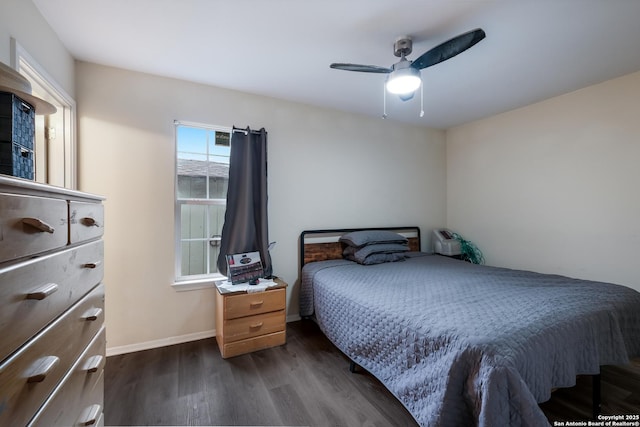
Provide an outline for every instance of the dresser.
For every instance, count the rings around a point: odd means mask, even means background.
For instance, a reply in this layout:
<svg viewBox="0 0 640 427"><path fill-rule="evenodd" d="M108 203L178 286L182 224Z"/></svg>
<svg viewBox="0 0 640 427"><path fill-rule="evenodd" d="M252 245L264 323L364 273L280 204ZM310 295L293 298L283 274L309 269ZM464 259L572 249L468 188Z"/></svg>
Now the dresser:
<svg viewBox="0 0 640 427"><path fill-rule="evenodd" d="M265 291L252 293L242 292L231 292L221 293L220 289L216 288L216 339L223 358L231 357L279 345L286 344L286 283L279 279L275 279L277 285L269 288Z"/></svg>
<svg viewBox="0 0 640 427"><path fill-rule="evenodd" d="M102 238L104 229L103 198L88 194L0 175L0 426L90 426L103 424L103 412L105 349L103 264L104 250Z"/></svg>

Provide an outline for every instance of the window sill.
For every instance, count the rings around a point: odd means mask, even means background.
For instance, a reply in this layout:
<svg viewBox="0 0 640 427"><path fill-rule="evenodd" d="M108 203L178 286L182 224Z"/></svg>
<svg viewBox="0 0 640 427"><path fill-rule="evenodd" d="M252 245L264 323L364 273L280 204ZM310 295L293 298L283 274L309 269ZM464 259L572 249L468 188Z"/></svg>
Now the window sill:
<svg viewBox="0 0 640 427"><path fill-rule="evenodd" d="M197 279L187 280L175 282L171 285L175 291L179 292L197 290L212 288L216 288L215 287L216 282L223 280L226 278L207 278L203 279Z"/></svg>

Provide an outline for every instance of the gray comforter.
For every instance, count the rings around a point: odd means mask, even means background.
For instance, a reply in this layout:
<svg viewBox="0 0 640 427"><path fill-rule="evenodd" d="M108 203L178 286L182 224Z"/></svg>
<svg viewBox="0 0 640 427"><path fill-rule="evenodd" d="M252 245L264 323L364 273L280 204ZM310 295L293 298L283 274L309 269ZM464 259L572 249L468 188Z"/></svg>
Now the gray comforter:
<svg viewBox="0 0 640 427"><path fill-rule="evenodd" d="M640 356L640 293L624 286L573 279L561 276L475 265L438 256L420 256L401 262L364 266L345 260L324 261L308 264L303 268L300 300L302 316L314 315L321 329L334 344L354 361L377 377L406 407L422 426L540 426L549 424L537 403L549 400L552 388L573 386L577 374L598 374L600 365L629 363L629 357Z"/></svg>

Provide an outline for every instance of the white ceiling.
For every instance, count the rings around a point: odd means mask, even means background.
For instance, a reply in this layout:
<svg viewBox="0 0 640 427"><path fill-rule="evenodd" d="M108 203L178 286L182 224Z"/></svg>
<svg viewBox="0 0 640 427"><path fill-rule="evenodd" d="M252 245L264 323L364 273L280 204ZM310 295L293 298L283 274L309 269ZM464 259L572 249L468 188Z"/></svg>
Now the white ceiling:
<svg viewBox="0 0 640 427"><path fill-rule="evenodd" d="M440 43L463 32L480 27L486 31L487 38L460 55L422 71L425 115L420 119L420 96L403 103L387 95L387 112L390 119L431 127L446 128L508 110L609 79L640 70L640 1L634 0L111 0L33 0L62 42L76 59L305 103L381 117L383 110L383 84L385 75L342 71L328 68L331 62L347 62L388 67L399 60L393 54L393 43L399 36L410 35L415 42L411 60Z"/></svg>

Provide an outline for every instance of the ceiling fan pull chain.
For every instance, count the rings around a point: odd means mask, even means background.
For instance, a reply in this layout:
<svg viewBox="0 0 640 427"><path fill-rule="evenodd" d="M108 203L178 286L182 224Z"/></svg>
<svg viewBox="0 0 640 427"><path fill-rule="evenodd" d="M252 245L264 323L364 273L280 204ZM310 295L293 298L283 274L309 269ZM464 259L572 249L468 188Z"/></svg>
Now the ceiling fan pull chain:
<svg viewBox="0 0 640 427"><path fill-rule="evenodd" d="M384 84L383 86L383 113L382 118L385 119L387 118L386 107L386 89Z"/></svg>
<svg viewBox="0 0 640 427"><path fill-rule="evenodd" d="M419 116L420 118L424 117L424 113L423 98L423 89L424 83L422 83L421 86L421 110Z"/></svg>

